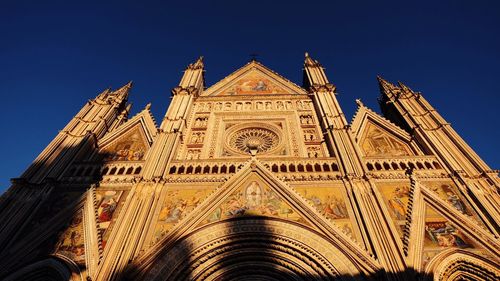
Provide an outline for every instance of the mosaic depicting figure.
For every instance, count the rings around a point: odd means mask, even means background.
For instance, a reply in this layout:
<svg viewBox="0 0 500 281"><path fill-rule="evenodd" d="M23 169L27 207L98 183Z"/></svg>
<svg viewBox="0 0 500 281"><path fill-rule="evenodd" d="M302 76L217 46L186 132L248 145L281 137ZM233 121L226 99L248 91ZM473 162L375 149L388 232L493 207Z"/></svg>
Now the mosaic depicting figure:
<svg viewBox="0 0 500 281"><path fill-rule="evenodd" d="M407 211L408 201L409 201L410 189L408 184L382 183L377 184L379 190L382 195L387 207L390 216L398 233L402 236L404 232L405 227Z"/></svg>
<svg viewBox="0 0 500 281"><path fill-rule="evenodd" d="M112 221L113 217L116 217L116 209L124 191L106 190L97 190L96 194L97 206L97 225L103 235L102 244L103 242L103 248L105 247L107 239L109 235L108 230Z"/></svg>
<svg viewBox="0 0 500 281"><path fill-rule="evenodd" d="M154 237L151 243L154 243L161 239L173 226L188 215L206 196L209 190L201 189L187 189L183 190L169 190L166 195L158 216L157 223L155 227Z"/></svg>
<svg viewBox="0 0 500 281"><path fill-rule="evenodd" d="M366 156L403 156L410 155L411 150L404 144L398 140L374 126L369 126L368 131L364 140L362 141L361 146Z"/></svg>
<svg viewBox="0 0 500 281"><path fill-rule="evenodd" d="M461 199L458 194L457 187L450 183L441 183L426 183L426 186L429 186L430 189L439 195L439 197L451 204L454 208L463 214L470 216L472 216L471 212L467 208L465 203Z"/></svg>
<svg viewBox="0 0 500 281"><path fill-rule="evenodd" d="M409 189L406 185L401 187L396 187L392 194L392 197L388 200L388 204L389 208L394 216L397 220L401 220L405 219L406 211L406 203L402 201L406 198L405 202L408 198L409 194Z"/></svg>
<svg viewBox="0 0 500 281"><path fill-rule="evenodd" d="M298 220L298 217L288 205L283 202L275 192L267 188L263 188L258 182L254 181L228 197L225 202L214 211L207 219L208 222L211 222L230 217L247 215L266 216L270 216L286 218L294 220Z"/></svg>
<svg viewBox="0 0 500 281"><path fill-rule="evenodd" d="M104 150L106 156L104 160L107 161L135 161L142 160L146 151L146 146L138 129L136 129L126 137L125 137Z"/></svg>
<svg viewBox="0 0 500 281"><path fill-rule="evenodd" d="M98 213L98 222L101 223L107 222L111 221L114 212L117 206L118 201L121 194L121 192L113 191L106 191L102 194L101 192L97 194L97 198L100 203L99 202Z"/></svg>
<svg viewBox="0 0 500 281"><path fill-rule="evenodd" d="M259 73L255 72L251 72L246 75L228 89L223 92L223 94L233 95L248 94L255 93L262 94L279 93L283 93L284 91L282 88L276 85Z"/></svg>
<svg viewBox="0 0 500 281"><path fill-rule="evenodd" d="M425 222L426 239L427 245L429 241L433 244L440 247L453 247L464 248L471 247L469 243L467 243L465 238L463 238L457 229L448 222Z"/></svg>
<svg viewBox="0 0 500 281"><path fill-rule="evenodd" d="M297 191L303 195L315 208L319 212L326 217L331 220L345 219L349 218L347 207L339 188L297 188Z"/></svg>
<svg viewBox="0 0 500 281"><path fill-rule="evenodd" d="M81 209L75 216L72 220L69 226L65 231L60 237L58 242L56 246L56 253L66 256L74 261L80 265L85 265L85 247L83 233L83 214Z"/></svg>
<svg viewBox="0 0 500 281"><path fill-rule="evenodd" d="M187 215L201 200L200 195L202 195L201 191L194 192L196 193L190 197L185 196L178 190L177 190L167 192L167 198L163 207L160 212L158 220L169 223L176 223Z"/></svg>
<svg viewBox="0 0 500 281"><path fill-rule="evenodd" d="M325 216L330 219L339 219L348 218L347 208L344 201L341 200L337 197L333 195L327 195L326 197L322 198L313 195L306 199L310 200L318 211Z"/></svg>

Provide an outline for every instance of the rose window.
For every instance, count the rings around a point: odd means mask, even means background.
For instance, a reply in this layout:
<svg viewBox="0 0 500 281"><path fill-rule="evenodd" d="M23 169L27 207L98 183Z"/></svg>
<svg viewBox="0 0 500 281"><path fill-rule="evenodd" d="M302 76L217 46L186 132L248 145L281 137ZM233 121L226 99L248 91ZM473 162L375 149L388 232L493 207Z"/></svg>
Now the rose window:
<svg viewBox="0 0 500 281"><path fill-rule="evenodd" d="M269 151L277 147L279 143L279 139L278 135L274 132L268 129L260 128L246 128L237 131L233 133L230 137L229 142L230 147L244 153L250 153L251 150L257 150L257 152L261 153Z"/></svg>

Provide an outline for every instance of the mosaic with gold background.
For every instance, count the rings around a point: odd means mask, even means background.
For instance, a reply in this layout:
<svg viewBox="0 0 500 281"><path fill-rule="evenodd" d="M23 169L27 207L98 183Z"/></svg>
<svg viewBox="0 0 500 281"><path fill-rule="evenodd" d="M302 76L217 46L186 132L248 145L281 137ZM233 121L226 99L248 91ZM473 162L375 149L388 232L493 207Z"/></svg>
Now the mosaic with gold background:
<svg viewBox="0 0 500 281"><path fill-rule="evenodd" d="M335 223L345 233L353 237L355 237L349 213L349 209L345 199L344 191L341 189L344 187L295 187L295 190L308 200L315 209L329 220Z"/></svg>
<svg viewBox="0 0 500 281"><path fill-rule="evenodd" d="M106 147L102 152L105 156L104 157L104 161L136 161L143 160L144 156L146 152L149 147L146 141L140 131L140 127L136 127L124 136L119 138L117 141Z"/></svg>
<svg viewBox="0 0 500 281"><path fill-rule="evenodd" d="M363 151L366 156L404 156L413 155L412 151L408 145L395 137L391 134L382 129L375 125L369 124L367 127L365 135L361 142L361 147Z"/></svg>
<svg viewBox="0 0 500 281"><path fill-rule="evenodd" d="M287 93L280 87L270 81L270 80L260 73L256 71L251 71L238 81L220 94L233 95L258 94L266 94Z"/></svg>
<svg viewBox="0 0 500 281"><path fill-rule="evenodd" d="M261 216L276 217L305 223L301 217L283 200L279 196L276 192L259 181L257 179L249 182L230 195L227 199L210 214L206 220L206 222L213 222L233 217L244 216Z"/></svg>
<svg viewBox="0 0 500 281"><path fill-rule="evenodd" d="M56 253L67 257L73 261L80 266L85 266L85 243L84 239L83 218L83 209L80 209L75 215L72 219L69 225L60 237L55 247L55 251Z"/></svg>
<svg viewBox="0 0 500 281"><path fill-rule="evenodd" d="M100 189L96 191L97 211L97 227L99 228L102 235L102 248L105 248L107 241L108 240L114 223L118 215L121 210L119 203L124 199L127 191L119 190L100 190Z"/></svg>
<svg viewBox="0 0 500 281"><path fill-rule="evenodd" d="M390 217L396 227L396 228L401 238L403 236L406 221L406 217L408 210L408 206L410 187L409 183L377 183L378 188L380 193L381 193L388 210L390 214Z"/></svg>

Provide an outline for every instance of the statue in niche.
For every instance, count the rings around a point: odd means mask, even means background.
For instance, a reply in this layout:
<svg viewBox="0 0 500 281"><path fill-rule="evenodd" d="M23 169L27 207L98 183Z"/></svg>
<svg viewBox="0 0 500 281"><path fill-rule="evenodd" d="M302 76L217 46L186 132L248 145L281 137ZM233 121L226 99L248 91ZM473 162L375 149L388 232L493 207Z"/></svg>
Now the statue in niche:
<svg viewBox="0 0 500 281"><path fill-rule="evenodd" d="M222 108L222 103L218 102L215 104L215 110L221 110Z"/></svg>
<svg viewBox="0 0 500 281"><path fill-rule="evenodd" d="M308 157L311 158L318 158L319 156L319 148L317 147L309 147L307 150Z"/></svg>
<svg viewBox="0 0 500 281"><path fill-rule="evenodd" d="M315 134L316 133L312 130L307 130L305 131L304 132L304 137L305 141L314 141L316 139Z"/></svg>
<svg viewBox="0 0 500 281"><path fill-rule="evenodd" d="M243 109L243 106L241 102L237 102L236 105L236 110L239 111Z"/></svg>
<svg viewBox="0 0 500 281"><path fill-rule="evenodd" d="M245 104L245 108L243 109L247 110L251 110L252 106L252 103L250 102L246 102Z"/></svg>
<svg viewBox="0 0 500 281"><path fill-rule="evenodd" d="M303 108L302 102L300 101L296 101L297 109L302 110Z"/></svg>
<svg viewBox="0 0 500 281"><path fill-rule="evenodd" d="M263 108L263 103L261 102L257 102L257 110L262 110Z"/></svg>
<svg viewBox="0 0 500 281"><path fill-rule="evenodd" d="M290 101L286 101L286 109L292 109L292 102Z"/></svg>
<svg viewBox="0 0 500 281"><path fill-rule="evenodd" d="M197 133L194 133L191 138L191 143L195 143L195 144L199 142L199 137Z"/></svg>
<svg viewBox="0 0 500 281"><path fill-rule="evenodd" d="M305 101L303 106L305 110L306 109L311 109L310 102L311 101Z"/></svg>
<svg viewBox="0 0 500 281"><path fill-rule="evenodd" d="M229 102L226 102L224 105L224 110L231 110L232 106L233 105Z"/></svg>
<svg viewBox="0 0 500 281"><path fill-rule="evenodd" d="M272 108L272 103L270 102L266 102L266 110L271 110Z"/></svg>
<svg viewBox="0 0 500 281"><path fill-rule="evenodd" d="M211 111L212 107L212 104L211 103L207 103L205 109L205 111L208 111L206 112Z"/></svg>
<svg viewBox="0 0 500 281"><path fill-rule="evenodd" d="M283 102L282 101L278 101L277 104L277 109L279 110L283 110L284 108Z"/></svg>
<svg viewBox="0 0 500 281"><path fill-rule="evenodd" d="M201 118L196 118L195 120L194 127L201 127Z"/></svg>

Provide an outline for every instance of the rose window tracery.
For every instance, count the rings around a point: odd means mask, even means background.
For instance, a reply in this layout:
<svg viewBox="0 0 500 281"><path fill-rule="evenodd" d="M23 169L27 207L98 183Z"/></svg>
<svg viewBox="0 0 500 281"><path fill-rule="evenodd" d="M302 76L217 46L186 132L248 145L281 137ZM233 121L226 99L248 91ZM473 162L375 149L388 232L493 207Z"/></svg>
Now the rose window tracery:
<svg viewBox="0 0 500 281"><path fill-rule="evenodd" d="M279 142L279 138L277 134L271 130L263 128L245 128L235 132L230 136L229 141L229 146L234 149L241 152L246 153L250 153L251 150L257 150L258 153L263 153L272 150L278 146Z"/></svg>

